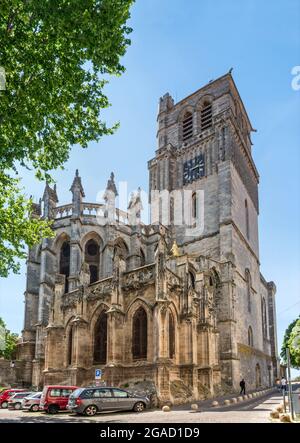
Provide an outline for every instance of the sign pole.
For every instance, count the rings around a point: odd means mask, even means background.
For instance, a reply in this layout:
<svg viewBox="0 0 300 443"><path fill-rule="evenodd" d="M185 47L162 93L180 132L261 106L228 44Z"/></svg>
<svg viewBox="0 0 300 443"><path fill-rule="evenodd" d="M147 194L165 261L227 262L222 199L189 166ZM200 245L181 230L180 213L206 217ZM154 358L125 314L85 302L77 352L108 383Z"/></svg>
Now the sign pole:
<svg viewBox="0 0 300 443"><path fill-rule="evenodd" d="M289 408L292 418L293 420L294 418L294 414L292 396L292 391L291 380L290 361L290 353L289 348L286 348L287 361L288 375L288 384L289 402Z"/></svg>
<svg viewBox="0 0 300 443"><path fill-rule="evenodd" d="M100 369L95 369L95 382L96 386L100 386L101 384L102 374L102 370Z"/></svg>

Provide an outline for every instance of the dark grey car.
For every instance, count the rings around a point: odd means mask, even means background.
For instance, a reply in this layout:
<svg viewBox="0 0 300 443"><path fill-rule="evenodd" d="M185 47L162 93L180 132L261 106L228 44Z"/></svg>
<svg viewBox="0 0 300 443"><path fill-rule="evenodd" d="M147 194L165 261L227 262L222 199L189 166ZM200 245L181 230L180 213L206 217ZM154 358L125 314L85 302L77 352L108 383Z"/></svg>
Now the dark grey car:
<svg viewBox="0 0 300 443"><path fill-rule="evenodd" d="M87 388L79 388L72 393L69 398L67 409L78 414L84 414L89 416L93 416L98 412L105 411L109 411L132 410L136 412L141 412L146 408L150 408L150 401L148 397L141 397L130 393L122 389L111 387L89 387Z"/></svg>

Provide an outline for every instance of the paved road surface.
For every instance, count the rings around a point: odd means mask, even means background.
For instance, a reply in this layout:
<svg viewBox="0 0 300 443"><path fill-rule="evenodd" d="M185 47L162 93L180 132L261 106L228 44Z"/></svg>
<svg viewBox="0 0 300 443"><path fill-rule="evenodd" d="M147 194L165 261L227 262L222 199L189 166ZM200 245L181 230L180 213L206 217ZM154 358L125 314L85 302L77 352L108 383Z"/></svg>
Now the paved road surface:
<svg viewBox="0 0 300 443"><path fill-rule="evenodd" d="M115 423L216 423L269 423L269 412L280 404L282 399L281 394L274 392L262 397L242 403L227 407L210 408L206 408L201 411L192 411L185 406L175 408L170 412L163 412L160 410L151 410L139 414L131 412L111 413L101 413L94 417L77 416L69 413L60 413L54 416L42 413L31 413L23 411L9 411L6 409L0 409L0 422L70 422L74 423L78 422Z"/></svg>

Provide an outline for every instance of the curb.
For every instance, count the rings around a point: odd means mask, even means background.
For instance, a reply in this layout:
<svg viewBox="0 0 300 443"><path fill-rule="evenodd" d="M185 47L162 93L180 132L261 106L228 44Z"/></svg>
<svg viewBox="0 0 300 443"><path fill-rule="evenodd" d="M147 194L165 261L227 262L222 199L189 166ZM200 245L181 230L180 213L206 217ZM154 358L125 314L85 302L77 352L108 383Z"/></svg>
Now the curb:
<svg viewBox="0 0 300 443"><path fill-rule="evenodd" d="M247 402L254 399L264 396L273 391L275 392L275 388L269 388L260 391L256 391L249 394L247 394L243 396L233 397L229 399L225 399L222 403L222 405L220 401L220 403L216 400L212 402L211 407L212 408L222 407L226 406L230 406L244 402Z"/></svg>

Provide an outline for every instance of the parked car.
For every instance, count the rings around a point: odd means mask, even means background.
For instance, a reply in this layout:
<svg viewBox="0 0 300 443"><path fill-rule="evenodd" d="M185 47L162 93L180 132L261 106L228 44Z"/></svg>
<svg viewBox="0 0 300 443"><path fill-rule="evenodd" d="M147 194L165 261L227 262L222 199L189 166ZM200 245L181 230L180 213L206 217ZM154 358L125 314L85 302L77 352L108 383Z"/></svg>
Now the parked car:
<svg viewBox="0 0 300 443"><path fill-rule="evenodd" d="M36 412L39 411L40 402L41 398L42 392L36 392L23 398L22 403L22 409L27 410L32 412Z"/></svg>
<svg viewBox="0 0 300 443"><path fill-rule="evenodd" d="M83 413L88 416L93 416L98 412L107 411L134 410L136 412L141 412L146 408L150 408L150 400L148 397L144 397L132 394L122 389L111 387L89 387L85 388L79 388L70 395L67 408L71 411L79 414Z"/></svg>
<svg viewBox="0 0 300 443"><path fill-rule="evenodd" d="M18 392L27 392L26 389L18 389L12 388L14 389L7 389L0 393L0 407L3 408L7 408L8 404L8 402L11 396Z"/></svg>
<svg viewBox="0 0 300 443"><path fill-rule="evenodd" d="M21 409L22 405L22 402L23 398L27 396L32 394L32 392L28 392L24 391L26 392L20 392L13 394L15 395L10 396L8 403L8 409L11 410L17 410Z"/></svg>
<svg viewBox="0 0 300 443"><path fill-rule="evenodd" d="M51 386L45 386L42 392L42 396L41 396L39 409L44 411L48 413L54 414L62 410L66 410L70 394L79 388L75 386L67 386L53 385Z"/></svg>
<svg viewBox="0 0 300 443"><path fill-rule="evenodd" d="M0 394L4 391L10 389L9 387L0 387Z"/></svg>

